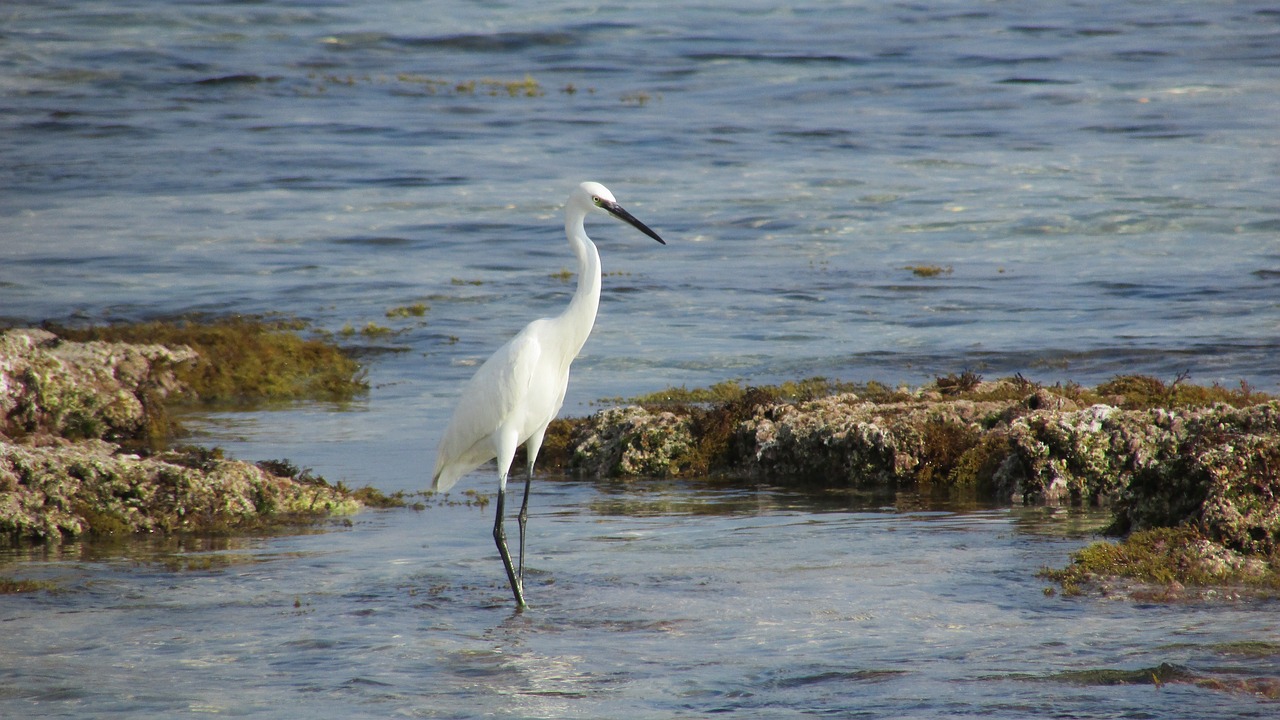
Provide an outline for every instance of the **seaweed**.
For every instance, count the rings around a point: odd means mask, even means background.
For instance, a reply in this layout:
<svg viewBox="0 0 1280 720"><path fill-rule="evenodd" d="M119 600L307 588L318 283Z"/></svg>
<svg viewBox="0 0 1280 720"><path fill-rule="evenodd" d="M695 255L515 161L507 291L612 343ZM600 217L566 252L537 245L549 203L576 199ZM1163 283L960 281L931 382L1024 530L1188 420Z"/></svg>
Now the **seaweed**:
<svg viewBox="0 0 1280 720"><path fill-rule="evenodd" d="M195 362L173 368L184 389L170 400L194 404L250 404L264 402L306 400L349 401L369 390L364 371L348 353L329 343L300 336L307 324L297 320L242 316L209 319L186 318L72 328L64 325L46 324L44 328L66 340L78 342L99 341L189 347L199 355Z"/></svg>

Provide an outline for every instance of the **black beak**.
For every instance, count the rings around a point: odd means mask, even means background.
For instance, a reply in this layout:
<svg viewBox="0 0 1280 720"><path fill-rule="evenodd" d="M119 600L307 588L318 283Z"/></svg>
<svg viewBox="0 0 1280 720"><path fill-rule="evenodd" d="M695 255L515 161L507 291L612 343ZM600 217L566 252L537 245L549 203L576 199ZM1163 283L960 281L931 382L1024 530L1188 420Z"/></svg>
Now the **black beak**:
<svg viewBox="0 0 1280 720"><path fill-rule="evenodd" d="M661 244L666 245L665 241L655 232L616 203L606 201L602 201L599 206L619 219L629 224Z"/></svg>

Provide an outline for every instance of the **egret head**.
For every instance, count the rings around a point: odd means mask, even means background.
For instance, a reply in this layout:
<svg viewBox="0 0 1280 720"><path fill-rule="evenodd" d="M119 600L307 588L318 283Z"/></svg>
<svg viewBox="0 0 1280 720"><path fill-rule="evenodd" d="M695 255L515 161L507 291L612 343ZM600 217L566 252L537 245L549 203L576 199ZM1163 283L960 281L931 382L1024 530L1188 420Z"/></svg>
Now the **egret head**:
<svg viewBox="0 0 1280 720"><path fill-rule="evenodd" d="M570 206L576 206L584 213L591 211L600 211L626 222L658 242L665 245L665 241L657 234L619 205L610 191L600 183L594 182L582 182L571 196L569 202Z"/></svg>

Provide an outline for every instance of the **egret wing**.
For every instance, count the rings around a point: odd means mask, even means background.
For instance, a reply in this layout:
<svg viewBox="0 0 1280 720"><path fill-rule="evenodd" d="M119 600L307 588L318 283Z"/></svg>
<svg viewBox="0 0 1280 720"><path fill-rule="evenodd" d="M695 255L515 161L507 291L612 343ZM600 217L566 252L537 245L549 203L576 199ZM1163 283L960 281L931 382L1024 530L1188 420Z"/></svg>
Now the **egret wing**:
<svg viewBox="0 0 1280 720"><path fill-rule="evenodd" d="M496 456L495 433L509 421L514 413L520 412L532 381L542 350L536 334L528 327L498 350L482 365L464 387L453 414L440 443L433 479L433 488L438 491L446 491L462 476Z"/></svg>

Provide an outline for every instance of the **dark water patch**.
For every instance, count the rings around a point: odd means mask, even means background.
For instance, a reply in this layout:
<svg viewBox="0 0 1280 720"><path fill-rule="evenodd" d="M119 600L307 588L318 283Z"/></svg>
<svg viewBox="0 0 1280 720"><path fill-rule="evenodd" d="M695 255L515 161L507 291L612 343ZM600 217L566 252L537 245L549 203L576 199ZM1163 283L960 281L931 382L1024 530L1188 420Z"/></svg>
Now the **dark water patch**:
<svg viewBox="0 0 1280 720"><path fill-rule="evenodd" d="M757 680L758 684L764 688L785 690L819 685L878 682L902 676L908 673L903 670L860 670L826 669L818 667L799 672L789 670L772 673Z"/></svg>
<svg viewBox="0 0 1280 720"><path fill-rule="evenodd" d="M352 179L351 183L355 185L391 188L415 188L434 187L439 185L458 184L458 180L449 180L442 183L432 177L413 175L402 176L380 177L357 179Z"/></svg>
<svg viewBox="0 0 1280 720"><path fill-rule="evenodd" d="M1014 25L1007 28L1012 32L1030 35L1038 35L1054 33L1059 33L1063 31L1062 27L1045 25Z"/></svg>
<svg viewBox="0 0 1280 720"><path fill-rule="evenodd" d="M463 34L429 37L390 37L388 41L406 47L420 49L424 48L441 49L466 52L493 53L505 53L543 47L566 47L581 44L580 36L569 32L500 32L488 34Z"/></svg>
<svg viewBox="0 0 1280 720"><path fill-rule="evenodd" d="M953 87L956 83L940 80L911 80L893 83L890 87L895 90L927 92L933 90L939 90Z"/></svg>
<svg viewBox="0 0 1280 720"><path fill-rule="evenodd" d="M391 236L355 236L331 239L329 242L340 245L353 245L369 247L402 247L410 245L413 241L406 238Z"/></svg>
<svg viewBox="0 0 1280 720"><path fill-rule="evenodd" d="M1128 23L1136 27L1146 29L1157 28L1196 27L1207 27L1212 24L1210 21L1196 18L1163 18L1159 19L1140 19L1130 20Z"/></svg>
<svg viewBox="0 0 1280 720"><path fill-rule="evenodd" d="M1139 123L1135 124L1110 124L1090 125L1079 128L1083 131L1105 135L1124 135L1149 139L1182 139L1200 137L1201 133L1188 132L1175 125L1162 123Z"/></svg>
<svg viewBox="0 0 1280 720"><path fill-rule="evenodd" d="M868 63L866 59L850 55L834 54L767 53L731 52L697 52L684 55L685 59L697 62L724 62L731 61L773 63L787 65L829 64L845 64L860 65Z"/></svg>
<svg viewBox="0 0 1280 720"><path fill-rule="evenodd" d="M1120 281L1088 281L1080 284L1082 287L1095 290L1104 295L1119 298L1153 300L1161 302L1177 301L1186 302L1199 299L1210 299L1231 292L1227 289L1212 287L1197 287L1186 285L1158 285L1143 283ZM1196 306L1187 310L1189 312L1213 312Z"/></svg>
<svg viewBox="0 0 1280 720"><path fill-rule="evenodd" d="M922 282L910 284L898 284L900 283L874 285L868 286L868 290L889 295L902 294L918 294L938 292L949 288L944 282L938 282Z"/></svg>
<svg viewBox="0 0 1280 720"><path fill-rule="evenodd" d="M991 139L1009 136L1009 132L995 129L973 129L971 130L964 130L948 131L937 133L938 137L954 139Z"/></svg>
<svg viewBox="0 0 1280 720"><path fill-rule="evenodd" d="M957 58L956 62L961 65L982 67L989 66L1013 66L1033 64L1048 64L1061 62L1062 58L1055 56L1034 55L1005 57L988 55L970 55Z"/></svg>
<svg viewBox="0 0 1280 720"><path fill-rule="evenodd" d="M781 131L777 133L778 137L801 140L843 140L852 137L855 133L847 129L839 128L816 128L807 130L797 130Z"/></svg>
<svg viewBox="0 0 1280 720"><path fill-rule="evenodd" d="M321 178L305 175L298 175L294 176L284 176L272 178L266 181L268 184L292 190L305 190L322 191L339 190L349 186L346 181L337 181L326 178Z"/></svg>
<svg viewBox="0 0 1280 720"><path fill-rule="evenodd" d="M1112 28L1074 28L1052 25L1014 25L1009 27L1010 32L1031 36L1055 35L1063 37L1104 37L1124 34L1123 30Z"/></svg>
<svg viewBox="0 0 1280 720"><path fill-rule="evenodd" d="M1068 80L1051 78L1014 76L997 81L998 84L1021 85L1070 85L1080 83L1076 80Z"/></svg>
<svg viewBox="0 0 1280 720"><path fill-rule="evenodd" d="M152 129L124 123L97 123L85 121L70 121L68 114L23 125L19 130L37 133L64 134L89 139L135 138L144 139L155 137L159 134Z"/></svg>
<svg viewBox="0 0 1280 720"><path fill-rule="evenodd" d="M192 84L200 86L219 86L252 85L264 83L274 83L282 80L282 76L262 76L254 74L233 74L229 75L211 77L193 81Z"/></svg>
<svg viewBox="0 0 1280 720"><path fill-rule="evenodd" d="M1119 60L1131 62L1143 62L1168 57L1172 54L1170 52L1146 49L1141 49L1137 50L1130 50L1120 51L1113 53L1112 57Z"/></svg>
<svg viewBox="0 0 1280 720"><path fill-rule="evenodd" d="M718 136L748 134L754 134L758 129L737 125L722 124L707 128L705 132L711 135Z"/></svg>

